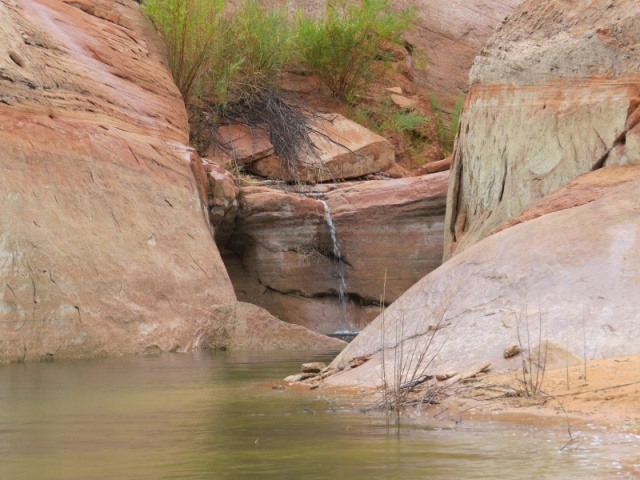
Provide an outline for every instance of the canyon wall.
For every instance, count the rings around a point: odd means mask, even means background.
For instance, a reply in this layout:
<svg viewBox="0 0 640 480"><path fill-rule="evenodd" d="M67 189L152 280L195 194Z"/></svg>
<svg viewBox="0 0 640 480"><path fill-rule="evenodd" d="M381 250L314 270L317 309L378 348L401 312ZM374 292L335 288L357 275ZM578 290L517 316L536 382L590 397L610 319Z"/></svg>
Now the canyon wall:
<svg viewBox="0 0 640 480"><path fill-rule="evenodd" d="M500 26L504 20L523 0L454 0L450 1L434 0L418 1L412 0L398 0L393 5L414 10L417 18L413 26L405 36L406 40L415 47L416 57L412 70L417 86L432 93L446 111L450 111L461 96L468 91L468 74L474 58L480 51L496 28Z"/></svg>
<svg viewBox="0 0 640 480"><path fill-rule="evenodd" d="M409 287L441 263L444 211L448 171L435 174L394 180L361 182L352 184L324 186L330 191L311 197L264 187L243 187L240 193L240 208L233 235L226 241L223 256L238 297L242 300L262 306L281 319L326 333L344 330L359 330L378 314L381 302L386 304L395 300ZM335 245L324 205L319 199L324 199L334 231Z"/></svg>
<svg viewBox="0 0 640 480"><path fill-rule="evenodd" d="M168 71L158 39L135 1L85 0L66 2L54 0L0 2L0 194L2 201L0 229L0 362L184 350L220 345L216 328L229 314L219 306L236 304L236 296L209 230L204 186L195 180L205 177L201 161L188 146L188 128L185 107ZM237 308L251 316L254 310ZM278 328L274 318L269 331Z"/></svg>
<svg viewBox="0 0 640 480"><path fill-rule="evenodd" d="M535 200L551 193L579 175L605 166L637 163L638 123L640 90L640 4L630 0L614 2L599 1L582 4L554 1L528 1L501 27L476 60L470 75L471 87L466 103L454 156L449 192L445 247L445 258L452 256L487 236L500 225L518 214Z"/></svg>
<svg viewBox="0 0 640 480"><path fill-rule="evenodd" d="M407 291L352 342L333 363L344 367L354 358L369 354L373 358L358 368L345 370L329 381L338 384L379 384L383 367L392 378L394 358L401 358L407 371L425 371L431 374L466 371L476 365L489 363L494 370L521 369L523 357L504 358L503 351L518 343L527 357L547 348L557 354L546 363L547 368L562 366L567 358L592 359L639 354L640 296L640 141L640 5L632 0L580 2L557 0L527 0L494 35L473 66L471 90L464 111L449 184L446 232L446 255L450 259Z"/></svg>

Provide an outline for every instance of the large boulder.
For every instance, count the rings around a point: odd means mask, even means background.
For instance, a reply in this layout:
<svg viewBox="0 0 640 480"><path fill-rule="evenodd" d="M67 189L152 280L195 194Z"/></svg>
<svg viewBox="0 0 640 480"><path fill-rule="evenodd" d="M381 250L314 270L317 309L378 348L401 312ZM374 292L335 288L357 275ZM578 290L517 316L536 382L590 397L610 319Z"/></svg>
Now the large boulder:
<svg viewBox="0 0 640 480"><path fill-rule="evenodd" d="M393 379L394 359L402 359L404 372L431 373L464 372L476 365L490 363L495 371L522 367L522 355L504 359L504 349L518 343L525 356L536 356L540 352L560 352L559 359L540 360L542 367L560 366L568 358L591 359L640 354L640 298L637 294L640 282L640 166L606 168L584 175L555 194L547 204L540 202L516 224L479 242L454 257L420 281L389 307L335 359L333 366L343 366L356 356L373 355L372 360L359 367L331 378L331 382L341 384L381 382L381 363L385 360L389 379Z"/></svg>
<svg viewBox="0 0 640 480"><path fill-rule="evenodd" d="M287 159L279 158L275 153L266 128L253 128L237 124L220 127L218 131L218 144L207 152L212 161L228 168L238 166L251 173L265 178L307 183L314 183L350 179L385 171L395 165L395 153L392 145L384 138L339 114L317 114L309 119L308 128L310 144L309 148L301 148L297 159L293 162Z"/></svg>
<svg viewBox="0 0 640 480"><path fill-rule="evenodd" d="M579 175L605 166L639 162L640 126L640 6L636 0L622 0L613 6L610 1L602 0L587 3L550 0L529 0L522 4L496 33L476 61L471 72L471 89L467 99L454 155L447 216L445 257L454 255L485 237L500 225L517 215L534 201L553 192Z"/></svg>
<svg viewBox="0 0 640 480"><path fill-rule="evenodd" d="M392 302L414 283L441 264L444 205L448 171L431 175L394 180L363 182L346 186L332 186L323 194L324 204L318 199L265 187L246 187L241 189L240 208L234 233L225 245L223 256L238 297L242 300L262 306L281 319L327 333L343 330L359 330L378 314L380 303ZM336 244L332 241L331 228L334 229Z"/></svg>
<svg viewBox="0 0 640 480"><path fill-rule="evenodd" d="M181 98L164 63L160 45L135 2L88 1L66 2L44 0L0 3L0 33L6 53L0 57L0 191L3 197L0 224L0 361L10 361L57 357L81 357L142 352L149 349L171 350L197 348L196 330L210 322L212 306L234 302L236 298L206 224L206 205L192 170L199 168L187 141L187 118Z"/></svg>

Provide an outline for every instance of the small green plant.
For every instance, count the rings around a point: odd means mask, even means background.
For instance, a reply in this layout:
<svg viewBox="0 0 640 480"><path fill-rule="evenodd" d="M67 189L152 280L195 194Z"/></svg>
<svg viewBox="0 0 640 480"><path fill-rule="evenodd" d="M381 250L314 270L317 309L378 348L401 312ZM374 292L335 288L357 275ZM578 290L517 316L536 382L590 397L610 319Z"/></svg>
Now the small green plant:
<svg viewBox="0 0 640 480"><path fill-rule="evenodd" d="M371 78L373 64L378 60L386 58L381 47L386 43L399 43L401 34L408 28L413 14L407 10L392 12L390 0L363 0L359 2L350 2L343 0L330 0L327 5L325 15L319 20L301 18L299 22L298 41L302 62L316 74L319 78L334 94L350 103L354 102L360 89L367 85Z"/></svg>
<svg viewBox="0 0 640 480"><path fill-rule="evenodd" d="M266 132L283 166L284 174L295 178L300 153L314 153L306 113L277 87L277 75L285 65L291 64L293 58L295 33L284 8L266 7L258 0L245 0L232 7L224 0L147 0L144 7L164 39L174 80L179 87L189 111L191 128L190 137L191 142L201 153L213 142L232 151L233 145L222 145L218 129L221 125L244 124L253 132Z"/></svg>
<svg viewBox="0 0 640 480"><path fill-rule="evenodd" d="M348 116L355 122L365 126L374 132L387 137L389 133L395 134L396 138L399 136L405 144L408 152L414 163L421 164L421 154L424 147L435 140L428 132L428 128L424 128L433 120L431 116L423 115L411 110L398 108L387 100L374 105L353 107L348 112Z"/></svg>
<svg viewBox="0 0 640 480"><path fill-rule="evenodd" d="M220 30L220 18L225 5L225 0L146 0L143 5L144 10L151 18L155 27L163 38L167 51L169 66L176 84L186 102L200 78L201 73L208 63L212 52L212 47Z"/></svg>
<svg viewBox="0 0 640 480"><path fill-rule="evenodd" d="M446 156L452 153L454 141L458 131L461 115L464 104L465 96L461 94L455 104L451 114L451 118L449 124L447 125L444 119L444 113L441 106L435 96L431 95L429 101L432 110L435 116L438 140Z"/></svg>
<svg viewBox="0 0 640 480"><path fill-rule="evenodd" d="M166 43L169 64L175 81L187 104L192 94L209 99L223 105L258 88L274 86L276 75L284 65L292 62L294 33L284 9L263 7L258 0L247 0L230 9L226 0L147 0L143 6Z"/></svg>
<svg viewBox="0 0 640 480"><path fill-rule="evenodd" d="M381 125L381 130L390 129L402 133L414 132L421 126L430 120L430 116L421 115L417 113L403 109L393 112L390 116L385 119Z"/></svg>
<svg viewBox="0 0 640 480"><path fill-rule="evenodd" d="M212 45L211 57L203 76L202 95L215 100L219 104L225 106L241 98L246 99L253 91L274 90L276 86L276 77L283 67L291 63L293 57L295 32L291 26L284 9L272 7L266 8L257 0L246 0L235 9L224 14L223 23L225 27L220 29Z"/></svg>

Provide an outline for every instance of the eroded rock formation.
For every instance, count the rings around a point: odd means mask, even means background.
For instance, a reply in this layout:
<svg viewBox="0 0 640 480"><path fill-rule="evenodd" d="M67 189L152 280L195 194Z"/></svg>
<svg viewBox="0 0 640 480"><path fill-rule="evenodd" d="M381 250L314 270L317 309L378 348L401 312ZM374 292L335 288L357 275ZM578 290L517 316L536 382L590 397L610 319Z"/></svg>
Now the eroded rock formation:
<svg viewBox="0 0 640 480"><path fill-rule="evenodd" d="M640 166L607 167L586 175L556 193L549 204L532 207L532 213L522 212L528 220L488 237L455 256L415 285L389 307L338 356L332 366L341 366L362 355L374 355L371 360L356 369L346 371L330 380L335 383L379 383L383 338L389 379L393 378L394 349L401 345L406 371L415 369L415 359L422 358L430 374L465 371L474 365L490 362L494 371L521 368L521 356L504 359L504 349L514 344L520 345L526 355L534 355L541 341L547 341L566 353L559 358L601 358L640 354L638 339L640 335L640 298L637 294L640 284Z"/></svg>
<svg viewBox="0 0 640 480"><path fill-rule="evenodd" d="M415 9L417 17L414 27L407 33L406 39L415 46L416 50L425 54L428 62L426 68L412 68L416 83L419 87L428 89L448 111L452 108L462 93L468 91L468 73L474 58L478 54L493 32L504 20L524 0L455 0L451 1L429 0L417 2L413 0L400 0L393 3L399 6ZM416 67L422 66L419 59Z"/></svg>
<svg viewBox="0 0 640 480"><path fill-rule="evenodd" d="M551 193L579 175L604 166L638 162L640 85L640 5L632 0L616 2L601 1L579 4L547 0L525 2L495 35L477 59L471 72L471 85L454 157L447 219L445 256L450 256L467 248L519 213L535 200Z"/></svg>
<svg viewBox="0 0 640 480"><path fill-rule="evenodd" d="M234 234L226 244L228 251L223 256L239 299L265 307L276 316L289 322L304 325L325 333L363 328L377 313L384 293L384 303L392 302L414 283L441 263L444 202L448 171L430 175L393 180L361 182L347 186L329 185L320 197L312 198L265 187L246 187L241 190L241 206ZM340 257L335 254L325 209L319 198L326 202L334 226ZM340 301L341 274L344 278L345 302Z"/></svg>
<svg viewBox="0 0 640 480"><path fill-rule="evenodd" d="M235 303L236 297L207 225L205 174L200 160L188 146L186 112L161 55L159 43L135 1L80 0L69 2L51 0L0 2L0 194L3 198L0 219L0 362L192 349L202 347L217 318L213 307Z"/></svg>

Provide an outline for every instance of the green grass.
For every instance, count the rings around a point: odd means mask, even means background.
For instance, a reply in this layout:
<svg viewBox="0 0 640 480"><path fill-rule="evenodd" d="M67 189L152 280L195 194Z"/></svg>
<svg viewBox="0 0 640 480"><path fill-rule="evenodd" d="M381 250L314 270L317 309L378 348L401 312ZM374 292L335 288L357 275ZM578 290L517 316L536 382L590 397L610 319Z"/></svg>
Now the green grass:
<svg viewBox="0 0 640 480"><path fill-rule="evenodd" d="M167 50L169 64L175 82L187 104L193 95L213 100L217 103L224 104L233 100L234 95L239 93L243 95L255 88L274 85L277 73L283 66L292 62L295 32L283 9L263 7L258 0L245 0L232 10L226 0L146 0L143 6L164 40Z"/></svg>
<svg viewBox="0 0 640 480"><path fill-rule="evenodd" d="M275 87L277 73L293 61L295 32L288 19L284 9L263 7L257 0L245 0L237 9L224 15L224 27L217 33L211 58L203 75L203 83L202 94L215 100L223 105L233 101L240 97L246 97L252 90Z"/></svg>
<svg viewBox="0 0 640 480"><path fill-rule="evenodd" d="M413 16L407 9L397 13L391 10L391 2L387 0L362 0L362 2L353 2L333 0L327 4L325 15L319 20L301 18L298 25L298 37L297 42L300 49L301 61L338 97L350 103L354 103L358 94L371 80L371 69L375 61L384 60L385 56L381 47L386 43L398 43L402 34L408 27Z"/></svg>
<svg viewBox="0 0 640 480"><path fill-rule="evenodd" d="M225 0L146 0L143 5L143 9L151 18L155 27L163 38L167 51L168 62L175 82L186 102L200 79L202 72L208 64L211 56L213 45L219 32L220 19L225 5Z"/></svg>
<svg viewBox="0 0 640 480"><path fill-rule="evenodd" d="M448 124L445 122L443 110L436 98L432 95L430 96L429 101L431 108L434 113L436 122L437 130L438 140L443 149L445 157L451 154L453 150L454 141L458 131L461 115L464 104L465 96L464 94L460 94L452 111L450 120Z"/></svg>

